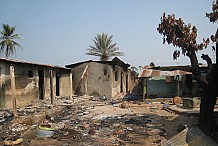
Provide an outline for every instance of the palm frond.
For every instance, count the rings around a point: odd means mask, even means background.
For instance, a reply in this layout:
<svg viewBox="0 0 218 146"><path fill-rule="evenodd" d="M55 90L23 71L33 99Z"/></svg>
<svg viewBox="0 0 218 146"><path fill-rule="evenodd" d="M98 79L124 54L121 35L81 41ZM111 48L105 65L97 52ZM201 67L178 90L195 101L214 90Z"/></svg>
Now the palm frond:
<svg viewBox="0 0 218 146"><path fill-rule="evenodd" d="M22 48L20 44L15 41L17 39L21 39L20 35L18 34L14 34L16 27L14 26L11 27L7 24L2 24L3 31L2 29L1 33L0 40L3 40L0 43L0 52L1 54L5 54L6 58L7 58L11 55L16 54L16 47Z"/></svg>
<svg viewBox="0 0 218 146"><path fill-rule="evenodd" d="M118 43L112 43L112 40L113 36L108 36L107 34L103 33L102 34L98 34L96 35L98 36L94 37L93 42L94 42L94 46L89 46L89 48L85 49L89 52L85 53L87 55L91 55L100 57L100 60L105 61L107 61L110 57L117 56L121 56L125 54L123 52L119 52L119 48L117 46L116 48L117 44Z"/></svg>

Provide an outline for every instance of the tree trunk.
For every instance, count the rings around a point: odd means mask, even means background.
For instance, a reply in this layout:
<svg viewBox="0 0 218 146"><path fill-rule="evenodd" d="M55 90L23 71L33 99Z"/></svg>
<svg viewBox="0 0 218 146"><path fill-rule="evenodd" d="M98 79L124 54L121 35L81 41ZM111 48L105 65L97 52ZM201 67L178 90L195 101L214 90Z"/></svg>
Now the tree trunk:
<svg viewBox="0 0 218 146"><path fill-rule="evenodd" d="M214 107L216 103L216 96L210 94L209 95L210 91L209 89L208 92L204 92L201 98L200 111L199 121L199 125L202 130L206 132L212 132L217 131L217 127L216 123L214 119Z"/></svg>
<svg viewBox="0 0 218 146"><path fill-rule="evenodd" d="M200 112L199 121L199 125L201 128L202 129L207 132L212 132L217 130L216 121L215 123L213 112L214 114L214 107L216 103L216 99L217 95L216 91L216 73L217 71L216 66L213 66L211 59L208 55L204 55L203 53L202 58L204 61L205 59L208 65L208 69L207 79L208 83L207 86L204 87L203 94L201 99Z"/></svg>
<svg viewBox="0 0 218 146"><path fill-rule="evenodd" d="M197 58L195 53L193 49L188 49L190 50L187 55L189 56L192 66L192 72L195 79L198 83L203 89L203 93L201 99L200 110L199 121L199 125L202 130L206 132L210 132L217 131L218 129L218 128L214 119L214 107L216 103L217 95L218 88L217 87L218 80L217 79L217 74L218 70L217 69L217 65L215 66L212 65L212 62L209 56L204 54L202 55L202 59L206 60L206 61L208 65L208 72L206 80L203 76L202 76L200 72Z"/></svg>
<svg viewBox="0 0 218 146"><path fill-rule="evenodd" d="M203 95L201 99L200 111L199 124L201 128L205 131L210 132L217 131L218 129L218 128L214 119L214 106L215 106L218 94L218 76L217 78L218 72L218 68L216 64L215 66L213 66L212 70L208 75L208 84L207 88L204 89L204 91Z"/></svg>

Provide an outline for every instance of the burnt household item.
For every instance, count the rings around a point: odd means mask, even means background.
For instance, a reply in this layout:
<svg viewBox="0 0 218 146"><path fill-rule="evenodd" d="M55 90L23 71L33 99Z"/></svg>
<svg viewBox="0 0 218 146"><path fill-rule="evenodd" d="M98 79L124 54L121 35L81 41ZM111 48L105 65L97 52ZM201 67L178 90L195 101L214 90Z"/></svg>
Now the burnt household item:
<svg viewBox="0 0 218 146"><path fill-rule="evenodd" d="M177 96L173 98L173 104L178 105L182 103L182 98L178 96Z"/></svg>
<svg viewBox="0 0 218 146"><path fill-rule="evenodd" d="M193 98L184 98L183 101L183 106L187 108L200 108L200 102L201 102L199 97L195 97Z"/></svg>
<svg viewBox="0 0 218 146"><path fill-rule="evenodd" d="M39 125L36 131L36 136L41 137L50 137L54 134L54 130L56 129L49 127L47 127L47 124L44 128L42 125Z"/></svg>
<svg viewBox="0 0 218 146"><path fill-rule="evenodd" d="M22 138L17 138L13 139L15 138L9 138L9 137L5 139L2 143L3 145L8 146L12 146L20 144L24 141L23 140Z"/></svg>
<svg viewBox="0 0 218 146"><path fill-rule="evenodd" d="M123 109L127 108L131 107L130 106L128 102L124 101L125 102L121 103L120 107L121 105L121 108L125 108Z"/></svg>

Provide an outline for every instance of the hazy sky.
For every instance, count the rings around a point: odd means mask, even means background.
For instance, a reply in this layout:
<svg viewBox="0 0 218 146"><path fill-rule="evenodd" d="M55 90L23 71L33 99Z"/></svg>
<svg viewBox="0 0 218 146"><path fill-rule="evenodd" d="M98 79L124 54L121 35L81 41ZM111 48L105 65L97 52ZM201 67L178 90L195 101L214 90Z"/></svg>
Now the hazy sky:
<svg viewBox="0 0 218 146"><path fill-rule="evenodd" d="M164 11L168 14L176 13L176 17L182 17L184 22L197 26L198 30L198 40L201 41L204 37L208 37L216 31L217 25L209 22L208 18L205 17L205 13L211 11L212 0L0 0L0 23L8 24L17 28L15 33L22 34L23 40L17 41L22 45L23 50L18 48L16 56L12 56L12 58L26 61L64 66L66 64L75 63L88 60L99 60L94 56L85 55L86 49L93 44L92 39L98 34L105 33L109 35L113 35L113 40L125 55L119 58L135 67L147 65L152 61L157 65L183 65L190 64L188 57L180 57L177 61L173 61L172 54L175 49L172 45L162 45L162 36L157 32L157 27L160 22L160 18ZM206 53L212 55L211 48L207 48Z"/></svg>

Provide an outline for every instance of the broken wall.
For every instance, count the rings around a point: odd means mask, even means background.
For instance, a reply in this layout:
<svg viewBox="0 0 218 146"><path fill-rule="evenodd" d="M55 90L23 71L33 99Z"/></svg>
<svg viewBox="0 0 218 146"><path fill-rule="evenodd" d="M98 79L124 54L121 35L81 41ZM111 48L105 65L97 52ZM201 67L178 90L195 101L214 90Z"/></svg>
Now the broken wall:
<svg viewBox="0 0 218 146"><path fill-rule="evenodd" d="M8 71L5 70L5 64L1 62L0 63L0 108L5 106L6 99L5 95L6 87L5 80L7 80L8 76L6 76L6 71L8 75L9 74Z"/></svg>
<svg viewBox="0 0 218 146"><path fill-rule="evenodd" d="M47 100L51 100L51 94L50 71L52 71L52 76L53 88L52 86L53 93L53 97L57 96L64 97L69 97L71 91L70 88L70 83L71 85L70 78L70 69L66 69L52 68L46 68L48 67L44 68L44 99ZM58 73L58 77L57 75Z"/></svg>
<svg viewBox="0 0 218 146"><path fill-rule="evenodd" d="M45 100L51 100L50 74L50 70L52 70L52 74L53 88L52 86L53 94L54 99L56 95L56 89L60 90L59 91L60 96L69 96L70 92L69 93L70 81L70 70L68 69L61 69L57 68L44 65L39 65L28 63L23 63L8 61L1 61L0 64L0 92L1 90L0 96L0 107L4 107L11 108L13 107L11 86L10 71L10 65L12 64L14 65L15 83L16 93L16 97L17 105L20 106L24 106L30 103L34 100L42 99ZM56 74L60 72L62 75L59 80L59 86L57 86L56 81ZM39 71L43 75L39 76ZM40 91L40 89L43 93L41 96ZM41 82L39 82L39 81L41 77Z"/></svg>
<svg viewBox="0 0 218 146"><path fill-rule="evenodd" d="M87 78L88 78L87 82L88 86L87 91L89 95L96 93L100 96L104 96L111 98L112 96L112 92L113 70L111 66L110 65L93 62L91 62L90 61L88 70L88 74Z"/></svg>
<svg viewBox="0 0 218 146"><path fill-rule="evenodd" d="M16 93L17 105L21 106L26 104L32 101L33 100L37 99L38 95L38 91L37 88L38 84L37 71L35 66L20 64L15 64L14 68L15 74L15 81ZM10 72L10 67L11 63L7 62L3 62L5 63L1 63L1 68L3 71L1 72L1 80L2 84L1 87L1 91L4 91L4 94L3 92L1 93L5 95L0 98L4 101L3 102L1 106L4 107L12 108L13 107L12 102L13 104L11 87ZM4 77L3 79L2 77L3 75Z"/></svg>
<svg viewBox="0 0 218 146"><path fill-rule="evenodd" d="M52 76L53 88L52 86L53 94L53 98L56 94L56 87L55 89L56 85L56 71L55 69L45 68L44 71L45 78L44 79L44 94L45 92L44 97L44 99L47 100L51 100L51 93L50 78L50 70L52 70Z"/></svg>
<svg viewBox="0 0 218 146"><path fill-rule="evenodd" d="M73 83L73 93L77 95L82 95L86 94L90 95L101 96L106 95L104 96L111 97L112 95L112 91L111 93L112 85L113 74L112 71L112 67L109 65L93 62L87 62L89 63L84 63L80 65L75 67L72 69Z"/></svg>
<svg viewBox="0 0 218 146"><path fill-rule="evenodd" d="M129 68L124 68L118 65L113 65L105 63L102 63L91 61L89 62L82 63L72 68L73 84L73 94L79 95L83 95L85 94L99 96L104 96L104 95L110 98L112 97L125 95L128 93L132 93L133 89L135 89L136 88L138 83L132 75L130 70L127 69Z"/></svg>
<svg viewBox="0 0 218 146"><path fill-rule="evenodd" d="M138 74L136 72L132 71L129 69L128 70L128 90L127 88L128 92L129 93L138 94L142 94L142 91L141 93L142 90L140 85L139 87L139 83Z"/></svg>
<svg viewBox="0 0 218 146"><path fill-rule="evenodd" d="M129 88L130 78L128 71L128 69L126 68L124 68L120 66L115 65L117 66L114 66L113 75L113 84L112 93L112 97L124 95L128 92L130 88Z"/></svg>
<svg viewBox="0 0 218 146"><path fill-rule="evenodd" d="M60 95L58 96L64 97L68 97L73 93L69 93L73 90L70 89L71 85L69 84L71 84L70 79L70 74L71 70L59 70L60 75L59 84L59 89Z"/></svg>
<svg viewBox="0 0 218 146"><path fill-rule="evenodd" d="M86 67L86 65L89 65L87 64L82 64L73 68L72 69L72 74L73 86L72 84L73 88L73 94L76 95L84 95L85 93L84 89L84 85L82 85L83 79L82 80L82 75Z"/></svg>

